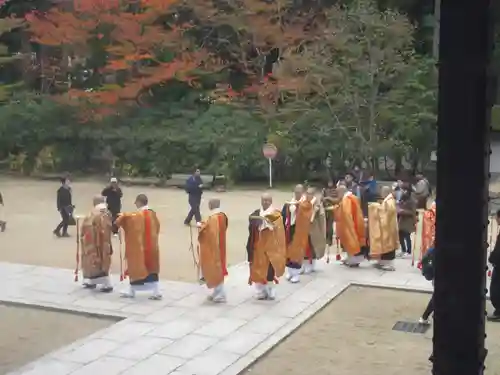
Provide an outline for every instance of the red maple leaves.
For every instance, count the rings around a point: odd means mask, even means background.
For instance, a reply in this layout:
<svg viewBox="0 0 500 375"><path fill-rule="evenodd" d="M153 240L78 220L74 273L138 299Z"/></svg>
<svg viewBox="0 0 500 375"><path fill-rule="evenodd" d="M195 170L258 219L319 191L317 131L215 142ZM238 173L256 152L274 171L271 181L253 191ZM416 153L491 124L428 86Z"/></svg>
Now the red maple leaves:
<svg viewBox="0 0 500 375"><path fill-rule="evenodd" d="M97 74L101 84L91 90L69 89L69 98L86 98L96 103L111 105L120 101L136 101L142 93L153 86L173 79L185 81L189 83L193 81L192 71L203 65L205 68L215 61L202 49L196 49L184 35L192 26L188 24L168 24L162 19L178 1L174 0L143 0L139 1L99 0L75 0L71 3L63 3L44 14L35 12L26 17L33 41L48 47L57 47L63 51L62 55L66 55L75 61L79 61L81 69L89 69L94 78ZM73 67L63 57L57 60L59 70L66 71ZM97 53L105 57L98 67L89 63ZM73 87L70 81L68 86Z"/></svg>

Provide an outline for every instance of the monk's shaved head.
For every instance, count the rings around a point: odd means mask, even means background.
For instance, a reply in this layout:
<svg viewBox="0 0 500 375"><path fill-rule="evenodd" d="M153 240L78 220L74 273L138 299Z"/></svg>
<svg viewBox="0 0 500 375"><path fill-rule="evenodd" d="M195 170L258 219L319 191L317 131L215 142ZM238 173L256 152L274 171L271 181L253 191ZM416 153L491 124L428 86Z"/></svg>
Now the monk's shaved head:
<svg viewBox="0 0 500 375"><path fill-rule="evenodd" d="M148 205L148 199L146 195L144 194L139 194L136 198L135 203L138 208L140 208Z"/></svg>
<svg viewBox="0 0 500 375"><path fill-rule="evenodd" d="M220 199L216 198L213 198L209 200L208 205L210 210L216 209L220 208Z"/></svg>
<svg viewBox="0 0 500 375"><path fill-rule="evenodd" d="M265 210L269 208L272 204L272 198L271 194L267 193L263 193L261 197L261 204L263 209Z"/></svg>
<svg viewBox="0 0 500 375"><path fill-rule="evenodd" d="M93 198L93 205L96 206L98 205L106 202L106 198L103 196L99 195L95 195Z"/></svg>
<svg viewBox="0 0 500 375"><path fill-rule="evenodd" d="M294 191L294 195L296 200L299 200L302 196L304 193L304 186L301 184L299 184L295 186Z"/></svg>

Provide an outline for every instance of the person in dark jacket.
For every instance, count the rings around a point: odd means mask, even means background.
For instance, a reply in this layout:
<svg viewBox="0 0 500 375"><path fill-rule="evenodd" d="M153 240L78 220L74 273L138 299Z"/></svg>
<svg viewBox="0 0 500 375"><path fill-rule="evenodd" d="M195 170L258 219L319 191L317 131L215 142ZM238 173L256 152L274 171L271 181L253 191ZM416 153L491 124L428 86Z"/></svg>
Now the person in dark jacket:
<svg viewBox="0 0 500 375"><path fill-rule="evenodd" d="M496 241L495 246L492 252L490 253L488 261L493 267L491 278L490 291L490 299L494 309L494 313L488 316L488 320L500 322L500 267L500 233L498 233ZM496 213L496 221L500 226L500 209Z"/></svg>
<svg viewBox="0 0 500 375"><path fill-rule="evenodd" d="M422 259L422 273L426 280L431 281L434 285L434 259L435 249L430 247ZM430 323L429 319L430 315L434 313L434 294L432 294L427 306L419 320L419 324L429 325Z"/></svg>
<svg viewBox="0 0 500 375"><path fill-rule="evenodd" d="M119 187L117 178L112 177L110 181L110 184L102 191L101 195L106 198L107 207L110 212L112 217L112 221L113 225L112 230L115 235L119 231L115 224L116 219L121 211L122 204L121 201L123 194L121 188Z"/></svg>
<svg viewBox="0 0 500 375"><path fill-rule="evenodd" d="M185 189L188 195L188 202L190 206L190 210L184 222L185 225L190 225L193 217L195 217L196 222L199 223L201 222L201 216L200 209L201 199L203 192L203 183L200 174L200 170L196 169L192 176L187 179Z"/></svg>
<svg viewBox="0 0 500 375"><path fill-rule="evenodd" d="M61 179L61 187L57 191L57 210L59 211L62 220L53 232L57 237L70 237L67 231L72 217L74 207L72 203L72 191L70 185L69 177L65 177Z"/></svg>
<svg viewBox="0 0 500 375"><path fill-rule="evenodd" d="M411 194L411 193L405 190L399 190L402 192L400 201L398 204L398 218L399 238L402 254L403 255L411 254L412 248L411 235L415 230L415 228L417 217L416 203Z"/></svg>

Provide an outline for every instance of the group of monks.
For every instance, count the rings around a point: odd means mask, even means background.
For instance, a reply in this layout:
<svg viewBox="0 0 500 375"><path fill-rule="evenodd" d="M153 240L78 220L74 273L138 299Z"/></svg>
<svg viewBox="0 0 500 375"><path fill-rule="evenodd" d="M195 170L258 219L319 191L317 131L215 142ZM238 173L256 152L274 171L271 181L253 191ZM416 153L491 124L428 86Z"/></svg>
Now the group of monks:
<svg viewBox="0 0 500 375"><path fill-rule="evenodd" d="M254 284L257 292L256 298L260 300L274 300L276 296L276 283L286 272L286 279L292 283L299 283L301 275L315 272L317 260L323 258L332 241L328 239L328 226L333 225L341 248L347 255L342 264L355 268L366 259L376 259L375 266L387 270L394 270L392 263L399 244L396 200L391 188L382 186L379 203L369 203L367 219L363 215L359 198L350 192L345 185L340 184L331 195L326 196L312 187L306 189L301 185L296 186L291 200L280 209L274 207L271 195L266 193L261 196L261 207L249 215L248 239L246 247L250 271L249 284ZM158 241L160 226L156 213L148 207L148 198L141 193L135 200L138 211L120 214L114 224L120 229L125 241L124 268L123 277L128 277L130 281L129 289L121 295L127 298L134 298L137 291L146 290L151 291L151 299L161 299L161 294L158 287L159 259L159 248ZM109 272L113 250L111 242L113 223L103 197L97 196L94 200L94 208L81 222L79 237L84 287L93 289L100 285L101 292L109 292L113 290L109 277ZM198 223L198 249L197 254L200 278L212 292L207 299L215 303L226 303L226 292L224 288L224 279L228 275L226 257L226 236L228 228L228 217L220 210L220 199L211 199L208 203L210 213L204 221Z"/></svg>
<svg viewBox="0 0 500 375"><path fill-rule="evenodd" d="M119 260L126 263L125 272L122 273L121 278L128 277L130 282L128 290L122 293L123 298L134 298L137 291L151 291L150 299L157 300L163 298L159 289L159 238L160 224L155 212L148 207L148 199L146 195L141 194L136 197L135 204L138 211L129 213L123 213L118 216L114 223L117 227L122 229L125 241L125 257ZM93 202L94 209L82 219L79 229L77 250L81 250L81 265L83 277L83 287L89 289L95 289L99 284L101 292L108 293L114 291L109 276L113 249L112 245L113 225L112 216L107 207L104 196L95 196ZM76 275L77 280L79 270L77 264Z"/></svg>

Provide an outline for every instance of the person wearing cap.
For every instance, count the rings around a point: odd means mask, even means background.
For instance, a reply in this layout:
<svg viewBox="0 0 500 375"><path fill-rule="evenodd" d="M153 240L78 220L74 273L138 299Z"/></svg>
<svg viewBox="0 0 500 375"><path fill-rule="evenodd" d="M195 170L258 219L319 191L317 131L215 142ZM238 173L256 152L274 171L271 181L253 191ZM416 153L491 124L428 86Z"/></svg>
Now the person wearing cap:
<svg viewBox="0 0 500 375"><path fill-rule="evenodd" d="M111 213L113 225L113 233L117 234L118 230L115 224L116 219L121 211L122 206L121 201L123 194L121 188L119 187L117 178L114 177L110 179L110 183L107 187L103 189L101 195L106 198L106 202L108 209Z"/></svg>

